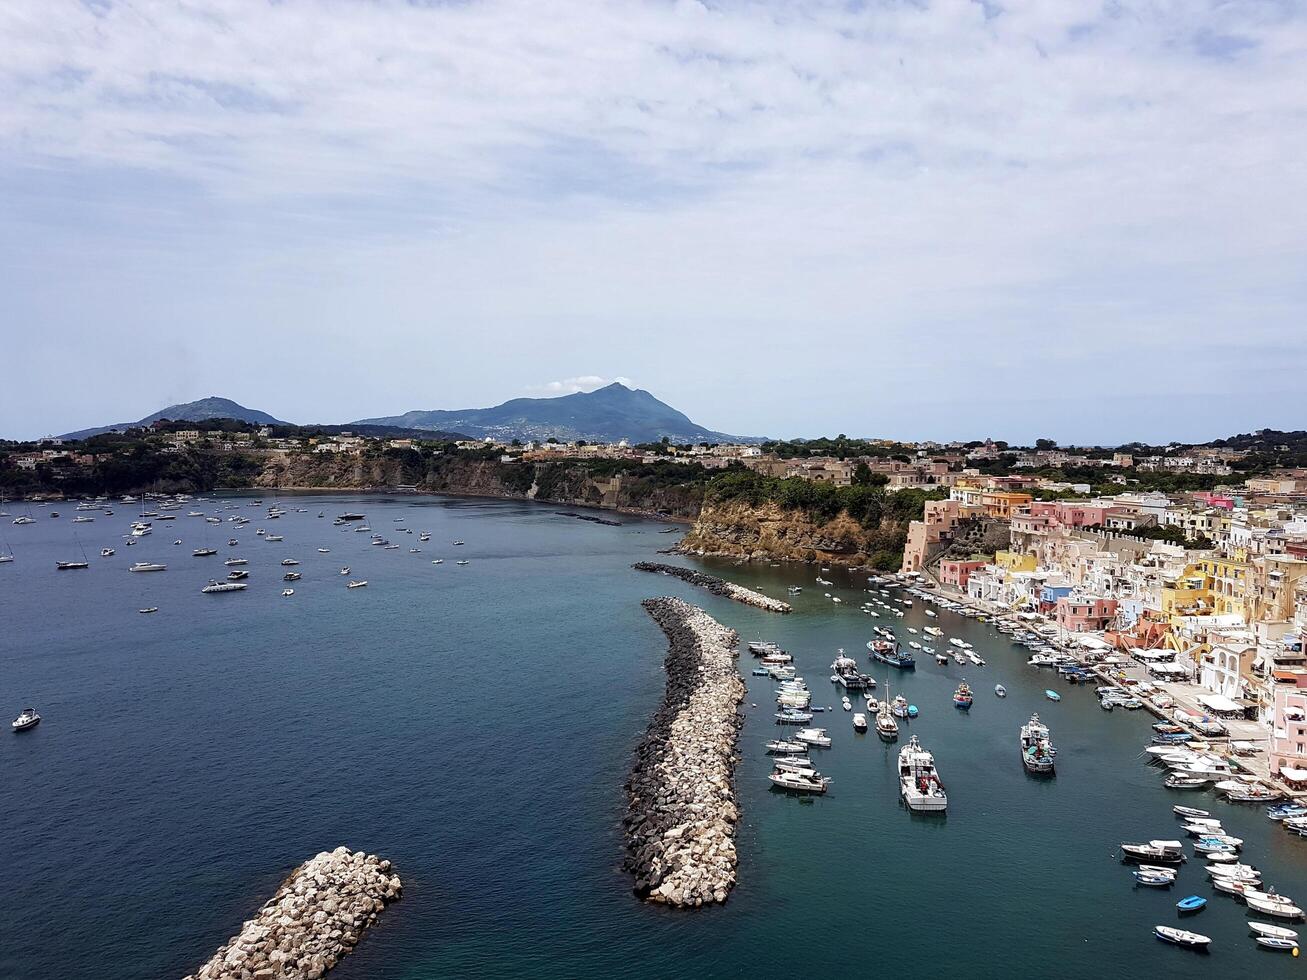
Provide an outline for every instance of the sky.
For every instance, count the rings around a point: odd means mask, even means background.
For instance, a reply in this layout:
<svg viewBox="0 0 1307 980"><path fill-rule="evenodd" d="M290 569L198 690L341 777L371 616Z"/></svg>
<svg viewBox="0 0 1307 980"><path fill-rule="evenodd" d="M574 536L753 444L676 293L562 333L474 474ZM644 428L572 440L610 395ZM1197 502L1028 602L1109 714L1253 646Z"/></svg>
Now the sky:
<svg viewBox="0 0 1307 980"><path fill-rule="evenodd" d="M1019 0L615 2L596 0L6 0L0 17L0 436L28 437L138 418L171 403L218 394L294 422L332 422L591 389L616 378L643 387L710 428L741 434L1083 442L1199 440L1262 428L1307 428L1307 0Z"/></svg>

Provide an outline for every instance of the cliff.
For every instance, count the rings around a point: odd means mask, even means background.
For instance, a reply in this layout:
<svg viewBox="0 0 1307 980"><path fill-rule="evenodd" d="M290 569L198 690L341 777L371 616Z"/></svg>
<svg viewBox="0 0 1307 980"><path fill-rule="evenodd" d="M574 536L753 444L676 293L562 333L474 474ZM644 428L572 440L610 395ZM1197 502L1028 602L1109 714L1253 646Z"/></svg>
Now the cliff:
<svg viewBox="0 0 1307 980"><path fill-rule="evenodd" d="M328 489L349 490L409 486L425 492L536 500L575 506L597 507L690 520L698 514L702 492L701 486L648 476L619 473L606 477L579 463L511 463L455 456L423 457L416 453L396 453L383 456L350 457L333 454L298 455L270 460L256 479L256 485L267 488Z"/></svg>
<svg viewBox="0 0 1307 980"><path fill-rule="evenodd" d="M810 511L784 508L773 500L757 503L739 500L704 504L696 523L678 547L684 553L769 561L776 560L818 561L822 563L896 569L901 562L907 525L885 519L870 529L843 510L828 521Z"/></svg>

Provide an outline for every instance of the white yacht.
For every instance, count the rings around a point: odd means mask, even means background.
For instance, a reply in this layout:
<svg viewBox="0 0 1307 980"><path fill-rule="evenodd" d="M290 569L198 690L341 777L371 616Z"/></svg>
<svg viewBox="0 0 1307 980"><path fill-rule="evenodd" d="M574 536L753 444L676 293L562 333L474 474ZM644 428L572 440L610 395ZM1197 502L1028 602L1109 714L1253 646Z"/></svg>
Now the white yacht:
<svg viewBox="0 0 1307 980"><path fill-rule="evenodd" d="M27 525L36 523L35 519L27 516L20 516L12 521L12 525Z"/></svg>
<svg viewBox="0 0 1307 980"><path fill-rule="evenodd" d="M922 747L914 734L900 752L899 761L900 791L905 803L911 810L925 812L943 812L947 806L947 796L934 764L933 755Z"/></svg>
<svg viewBox="0 0 1307 980"><path fill-rule="evenodd" d="M101 557L112 557L115 553L115 549L111 547L105 547L107 548L102 548L100 553Z"/></svg>
<svg viewBox="0 0 1307 980"><path fill-rule="evenodd" d="M217 554L217 550L213 548L199 548L192 551L193 557L207 557Z"/></svg>
<svg viewBox="0 0 1307 980"><path fill-rule="evenodd" d="M820 747L830 747L831 740L826 730L822 728L805 728L797 732L794 736L794 740L804 744Z"/></svg>
<svg viewBox="0 0 1307 980"><path fill-rule="evenodd" d="M11 723L11 727L14 732L21 732L32 728L39 724L41 717L34 707L25 707L18 717Z"/></svg>
<svg viewBox="0 0 1307 980"><path fill-rule="evenodd" d="M224 565L230 567L239 566L248 564L248 560L244 558L234 557L224 561Z"/></svg>
<svg viewBox="0 0 1307 980"><path fill-rule="evenodd" d="M158 572L165 571L167 566L161 563L141 562L135 562L129 569L130 572Z"/></svg>
<svg viewBox="0 0 1307 980"><path fill-rule="evenodd" d="M819 794L825 794L830 780L815 773L783 771L775 771L769 775L769 779L773 785L786 790Z"/></svg>
<svg viewBox="0 0 1307 980"><path fill-rule="evenodd" d="M210 580L209 584L200 589L202 593L218 593L244 591L247 587L247 584L243 582L219 582L215 580Z"/></svg>
<svg viewBox="0 0 1307 980"><path fill-rule="evenodd" d="M368 585L367 580L360 580L356 581L351 581L347 584L347 588L354 589L364 587Z"/></svg>

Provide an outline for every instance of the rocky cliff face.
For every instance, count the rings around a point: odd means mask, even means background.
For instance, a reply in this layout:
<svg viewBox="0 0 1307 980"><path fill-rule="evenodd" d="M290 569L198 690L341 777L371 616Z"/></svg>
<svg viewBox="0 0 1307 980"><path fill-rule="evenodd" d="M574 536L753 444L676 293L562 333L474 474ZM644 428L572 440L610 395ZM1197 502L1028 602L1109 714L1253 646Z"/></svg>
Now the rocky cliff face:
<svg viewBox="0 0 1307 980"><path fill-rule="evenodd" d="M902 558L905 527L885 523L869 530L843 512L824 524L803 511L782 509L776 502L756 505L731 500L725 503L704 505L694 526L681 543L680 549L686 553L771 561L778 560L818 561L828 564L897 568Z"/></svg>
<svg viewBox="0 0 1307 980"><path fill-rule="evenodd" d="M509 463L453 457L426 459L417 456L351 457L327 453L271 459L256 479L257 486L269 488L374 489L413 486L428 492L536 500L575 506L596 507L667 516L683 520L693 519L700 509L700 489L687 486L660 486L641 479L622 476L595 478L582 466L559 463Z"/></svg>

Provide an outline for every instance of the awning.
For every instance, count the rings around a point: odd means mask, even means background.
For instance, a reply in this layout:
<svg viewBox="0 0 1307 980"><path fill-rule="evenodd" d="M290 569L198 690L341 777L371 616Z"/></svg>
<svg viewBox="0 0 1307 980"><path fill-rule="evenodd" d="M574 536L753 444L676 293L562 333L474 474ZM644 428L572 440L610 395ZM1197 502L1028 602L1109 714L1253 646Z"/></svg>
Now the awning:
<svg viewBox="0 0 1307 980"><path fill-rule="evenodd" d="M1307 781L1307 770L1289 767L1282 767L1279 771L1279 776L1295 782L1300 782Z"/></svg>
<svg viewBox="0 0 1307 980"><path fill-rule="evenodd" d="M1217 694L1202 695L1197 698L1199 704L1211 711L1217 713L1242 713L1243 709L1239 704L1225 696Z"/></svg>

